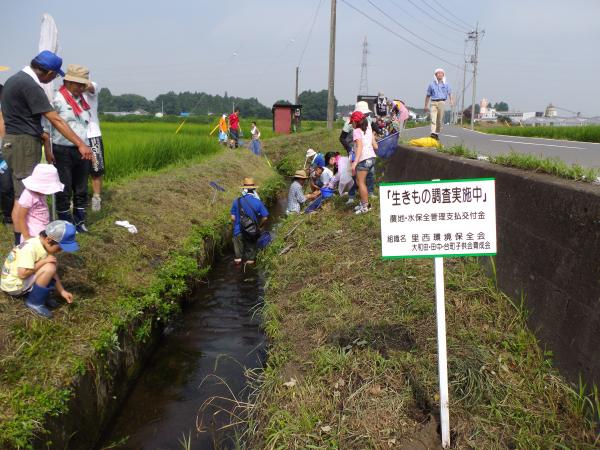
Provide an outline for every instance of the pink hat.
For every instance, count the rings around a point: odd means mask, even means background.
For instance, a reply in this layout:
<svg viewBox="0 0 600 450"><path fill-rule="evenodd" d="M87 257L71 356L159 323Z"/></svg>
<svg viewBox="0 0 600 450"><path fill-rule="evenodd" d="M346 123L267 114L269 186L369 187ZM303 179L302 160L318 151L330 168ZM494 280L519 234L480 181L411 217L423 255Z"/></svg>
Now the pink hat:
<svg viewBox="0 0 600 450"><path fill-rule="evenodd" d="M28 190L48 195L63 191L64 186L60 181L57 170L54 165L48 164L37 164L35 167L31 175L22 180L23 184Z"/></svg>

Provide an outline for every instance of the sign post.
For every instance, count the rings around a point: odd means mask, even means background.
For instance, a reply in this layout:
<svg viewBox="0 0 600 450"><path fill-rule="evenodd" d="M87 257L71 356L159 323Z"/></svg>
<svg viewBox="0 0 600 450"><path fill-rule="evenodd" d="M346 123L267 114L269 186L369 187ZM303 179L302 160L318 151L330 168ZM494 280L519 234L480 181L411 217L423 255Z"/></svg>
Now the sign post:
<svg viewBox="0 0 600 450"><path fill-rule="evenodd" d="M437 180L431 181L387 183L380 183L380 200L382 252L382 259L417 258L434 258L437 333L441 431L443 448L450 448L449 404L445 308L443 257L492 256L496 254L497 245L496 236L495 180L491 178L476 179Z"/></svg>

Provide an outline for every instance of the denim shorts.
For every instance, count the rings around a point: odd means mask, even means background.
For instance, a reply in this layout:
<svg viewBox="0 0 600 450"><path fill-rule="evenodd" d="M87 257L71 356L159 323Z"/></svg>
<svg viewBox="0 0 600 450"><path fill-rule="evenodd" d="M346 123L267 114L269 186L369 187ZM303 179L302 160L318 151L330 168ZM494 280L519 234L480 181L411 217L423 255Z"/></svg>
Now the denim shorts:
<svg viewBox="0 0 600 450"><path fill-rule="evenodd" d="M357 164L356 169L358 171L370 171L374 170L375 164L375 158L369 158L362 161Z"/></svg>

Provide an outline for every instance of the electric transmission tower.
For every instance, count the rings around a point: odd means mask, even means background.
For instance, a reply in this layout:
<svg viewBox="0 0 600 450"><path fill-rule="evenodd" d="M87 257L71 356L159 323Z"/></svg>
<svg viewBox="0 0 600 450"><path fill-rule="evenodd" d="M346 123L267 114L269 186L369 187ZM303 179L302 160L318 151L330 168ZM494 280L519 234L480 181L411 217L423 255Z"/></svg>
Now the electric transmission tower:
<svg viewBox="0 0 600 450"><path fill-rule="evenodd" d="M362 58L361 71L361 75L359 89L359 95L368 95L368 65L367 61L368 53L368 46L367 37L365 36L363 43Z"/></svg>

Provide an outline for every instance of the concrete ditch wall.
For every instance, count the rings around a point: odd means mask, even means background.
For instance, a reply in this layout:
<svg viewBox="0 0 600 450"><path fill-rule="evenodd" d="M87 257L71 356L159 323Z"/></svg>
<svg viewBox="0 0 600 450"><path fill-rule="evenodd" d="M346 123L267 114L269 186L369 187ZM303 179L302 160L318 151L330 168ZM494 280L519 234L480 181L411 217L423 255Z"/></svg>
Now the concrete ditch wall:
<svg viewBox="0 0 600 450"><path fill-rule="evenodd" d="M600 279L600 187L592 185L564 180L555 177L452 156L432 151L399 146L398 150L385 167L384 181L415 181L420 180L495 177L496 185L498 251L496 259L497 281L500 289L518 302L524 294L526 306L530 313L528 321L545 348L553 352L555 366L572 381L577 383L580 373L589 386L593 383L600 385Z"/></svg>

